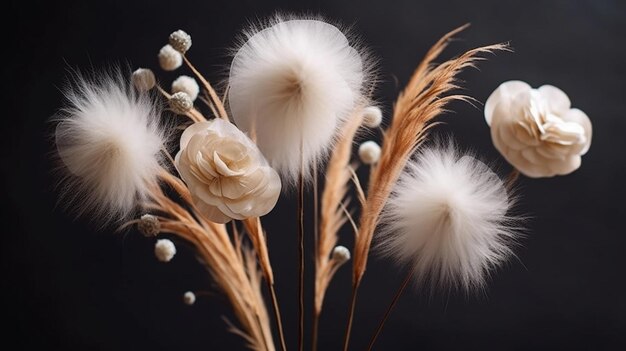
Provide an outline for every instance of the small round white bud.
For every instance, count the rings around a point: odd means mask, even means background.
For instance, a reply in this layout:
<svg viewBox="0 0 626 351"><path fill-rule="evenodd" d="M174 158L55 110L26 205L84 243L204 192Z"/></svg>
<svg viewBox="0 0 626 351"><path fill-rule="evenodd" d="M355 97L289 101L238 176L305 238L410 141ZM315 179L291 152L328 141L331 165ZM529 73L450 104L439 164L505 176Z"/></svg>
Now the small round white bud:
<svg viewBox="0 0 626 351"><path fill-rule="evenodd" d="M132 73L131 80L136 89L143 92L151 90L156 84L156 79L154 73L149 69L143 68L139 68Z"/></svg>
<svg viewBox="0 0 626 351"><path fill-rule="evenodd" d="M167 239L159 239L155 244L154 252L157 259L162 262L169 262L173 258L176 253L176 248L174 244L171 240Z"/></svg>
<svg viewBox="0 0 626 351"><path fill-rule="evenodd" d="M199 85L194 78L184 75L182 75L173 81L171 89L172 93L183 92L189 95L192 101L195 101L200 91Z"/></svg>
<svg viewBox="0 0 626 351"><path fill-rule="evenodd" d="M363 163L369 165L377 163L380 157L381 153L381 148L376 142L372 141L366 141L360 145L358 152L360 158Z"/></svg>
<svg viewBox="0 0 626 351"><path fill-rule="evenodd" d="M375 128L381 125L382 119L382 112L380 108L376 106L368 106L363 111L363 125L370 128Z"/></svg>
<svg viewBox="0 0 626 351"><path fill-rule="evenodd" d="M338 264L342 264L350 260L351 256L349 249L344 246L337 246L333 249L332 254L332 259L336 261Z"/></svg>
<svg viewBox="0 0 626 351"><path fill-rule="evenodd" d="M159 63L162 69L168 71L172 71L180 67L183 61L181 53L175 50L171 45L167 44L161 48L158 55Z"/></svg>
<svg viewBox="0 0 626 351"><path fill-rule="evenodd" d="M155 236L160 232L161 226L158 218L150 214L145 214L141 216L140 220L137 225L137 228L140 233L147 237Z"/></svg>
<svg viewBox="0 0 626 351"><path fill-rule="evenodd" d="M178 30L170 34L169 39L169 43L174 49L184 55L190 48L192 44L191 36L182 30Z"/></svg>
<svg viewBox="0 0 626 351"><path fill-rule="evenodd" d="M194 304L196 300L196 296L193 292L189 291L188 291L184 293L183 298L183 302L187 305L192 305Z"/></svg>
<svg viewBox="0 0 626 351"><path fill-rule="evenodd" d="M183 92L178 92L173 94L170 98L169 103L170 107L174 113L181 114L185 114L190 111L193 107L193 101L187 93Z"/></svg>

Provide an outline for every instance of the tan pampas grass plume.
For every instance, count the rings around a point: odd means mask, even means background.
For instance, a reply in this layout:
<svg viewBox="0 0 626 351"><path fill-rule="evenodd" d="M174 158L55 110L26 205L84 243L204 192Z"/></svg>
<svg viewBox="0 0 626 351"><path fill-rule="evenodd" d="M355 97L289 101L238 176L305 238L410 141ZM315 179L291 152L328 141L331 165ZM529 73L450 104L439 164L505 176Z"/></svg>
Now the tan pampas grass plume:
<svg viewBox="0 0 626 351"><path fill-rule="evenodd" d="M354 251L354 265L353 280L357 285L365 271L372 238L382 209L407 161L427 135L434 119L445 111L446 105L455 100L470 100L467 96L447 93L460 87L456 84L456 77L463 69L474 66L476 62L482 60L478 55L499 50L506 50L507 46L503 44L491 45L470 50L458 57L436 66L432 63L446 47L453 36L467 27L466 25L447 34L430 49L414 73L407 86L396 102L392 122L385 135L379 162L372 172L368 188L367 200L363 209Z"/></svg>
<svg viewBox="0 0 626 351"><path fill-rule="evenodd" d="M192 210L188 210L165 195L161 187L157 183L151 187L150 198L145 205L147 209L160 214L158 218L161 224L161 231L165 233L171 233L191 243L196 249L198 254L207 267L216 284L230 303L238 322L236 326L229 322L231 331L239 335L246 340L250 349L261 351L274 351L275 347L273 342L268 313L262 296L260 284L262 277L257 267L257 262L252 252L242 245L242 238L237 235L231 240L224 224L218 224L208 221L194 207L188 190L180 179L163 170L160 180L173 189L191 206Z"/></svg>
<svg viewBox="0 0 626 351"><path fill-rule="evenodd" d="M326 171L326 181L321 201L320 224L315 260L314 327L313 343L316 343L317 329L325 294L329 284L338 268L346 262L331 256L338 241L338 232L348 219L346 211L346 197L350 180L354 174L350 164L353 141L357 132L363 121L364 116L363 109L359 107L352 114L341 130L338 141L333 150Z"/></svg>
<svg viewBox="0 0 626 351"><path fill-rule="evenodd" d="M433 125L433 120L442 113L450 102L457 100L467 101L471 99L465 95L447 94L458 87L456 77L465 68L474 67L476 62L482 60L478 55L508 48L505 44L491 45L470 50L455 58L434 66L433 62L447 46L451 38L469 25L465 25L446 34L430 49L415 71L406 87L397 99L390 127L386 130L379 162L372 170L368 187L367 200L364 204L360 218L358 234L355 239L353 270L353 289L350 313L343 350L347 350L358 288L366 268L374 232L378 224L381 212L409 158L426 138L428 131Z"/></svg>

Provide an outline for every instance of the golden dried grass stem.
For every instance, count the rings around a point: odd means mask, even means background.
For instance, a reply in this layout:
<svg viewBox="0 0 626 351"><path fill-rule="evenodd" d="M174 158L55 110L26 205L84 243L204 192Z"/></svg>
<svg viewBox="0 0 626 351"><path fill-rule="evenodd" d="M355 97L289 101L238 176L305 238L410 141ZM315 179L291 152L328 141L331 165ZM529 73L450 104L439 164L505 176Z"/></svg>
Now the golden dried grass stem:
<svg viewBox="0 0 626 351"><path fill-rule="evenodd" d="M318 326L326 290L336 270L337 263L329 257L338 240L337 234L342 225L346 222L347 218L343 208L343 203L348 190L348 185L352 176L350 162L354 138L363 120L362 108L358 107L342 128L339 139L332 152L326 171L326 181L321 200L320 223L319 232L316 239L315 262L315 283L312 350L316 350Z"/></svg>
<svg viewBox="0 0 626 351"><path fill-rule="evenodd" d="M218 113L218 117L228 121L229 119L222 101L218 96L216 92L211 85L189 60L186 55L182 55L184 61L187 65L198 78L201 82L208 93L212 103L217 109Z"/></svg>
<svg viewBox="0 0 626 351"><path fill-rule="evenodd" d="M469 101L468 97L461 95L444 95L452 90L459 88L455 81L456 77L464 68L471 67L480 59L477 55L498 50L507 49L505 45L498 44L470 50L460 56L433 67L432 62L447 44L450 37L465 27L462 27L444 36L429 52L418 68L406 89L401 93L397 100L391 125L388 130L383 143L381 157L373 172L369 183L367 199L360 222L359 231L359 238L355 243L353 280L359 282L365 270L373 234L383 207L407 161L419 145L425 139L434 119L441 114L449 103L455 100Z"/></svg>
<svg viewBox="0 0 626 351"><path fill-rule="evenodd" d="M266 238L259 217L245 219L243 222L249 237L256 252L268 289L270 293L273 310L282 350L286 350L286 345L280 310L275 290L273 272L270 262L267 246Z"/></svg>
<svg viewBox="0 0 626 351"><path fill-rule="evenodd" d="M337 234L342 225L346 223L347 218L343 202L348 190L348 184L352 176L350 164L353 143L354 139L363 119L362 108L358 107L353 113L341 130L340 138L334 148L326 170L326 182L322 196L320 226L318 235L316 239L315 262L315 283L313 329L312 334L312 350L316 351L319 331L319 321L321 314L325 295L329 284L338 268L338 264L330 256L338 240Z"/></svg>
<svg viewBox="0 0 626 351"><path fill-rule="evenodd" d="M193 244L202 260L206 265L212 277L230 303L240 326L236 327L229 323L231 331L245 339L252 350L263 351L275 351L273 343L269 319L261 291L261 273L257 267L257 262L252 251L241 245L237 238L233 244L224 225L210 222L195 210L191 202L192 212L186 209L165 195L161 188L156 183L151 189L151 195L148 206L162 214L159 218L163 232L171 233ZM160 176L161 180L175 189L184 199L188 194L188 190L179 179L163 170Z"/></svg>
<svg viewBox="0 0 626 351"><path fill-rule="evenodd" d="M434 66L433 62L447 46L453 36L467 27L466 25L447 33L429 50L409 81L407 86L397 99L394 110L392 122L384 136L380 161L372 170L368 187L367 200L363 207L359 225L359 233L355 239L353 270L353 286L357 289L365 271L373 235L383 208L397 180L410 157L425 139L430 128L434 125L433 120L443 112L448 104L455 100L470 101L469 97L457 94L445 95L460 87L456 84L456 76L465 68L474 67L476 62L482 59L477 55L498 50L507 50L507 45L499 44L472 49L455 58ZM344 349L348 348L349 334L354 312L351 308ZM357 297L354 290L353 297ZM354 307L354 300L350 305Z"/></svg>

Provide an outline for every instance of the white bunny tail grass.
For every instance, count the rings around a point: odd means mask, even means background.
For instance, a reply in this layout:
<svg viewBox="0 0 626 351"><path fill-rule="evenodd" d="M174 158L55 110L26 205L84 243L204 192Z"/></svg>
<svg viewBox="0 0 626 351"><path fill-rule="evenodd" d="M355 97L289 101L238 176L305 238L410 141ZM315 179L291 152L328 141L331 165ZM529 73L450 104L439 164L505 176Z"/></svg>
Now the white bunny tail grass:
<svg viewBox="0 0 626 351"><path fill-rule="evenodd" d="M61 202L78 216L88 215L99 224L126 219L137 207L138 201L146 198L149 186L153 185L161 168L162 149L166 139L164 130L159 123L160 110L149 95L137 92L118 69L86 77L76 73L65 92L66 106L52 119L56 124L55 140L62 171L60 179Z"/></svg>
<svg viewBox="0 0 626 351"><path fill-rule="evenodd" d="M416 158L408 163L384 209L381 221L383 225L377 239L377 252L392 258L402 265L415 265L414 272L418 283L428 283L432 289L460 289L470 292L482 289L490 273L513 255L512 248L519 234L516 224L520 221L510 213L514 202L509 196L503 182L488 166L473 157L459 153L452 142L442 145L426 148L417 154Z"/></svg>
<svg viewBox="0 0 626 351"><path fill-rule="evenodd" d="M351 114L357 105L366 103L371 92L373 65L367 54L356 41L337 27L318 18L286 16L278 15L264 23L252 26L246 31L236 51L231 65L229 79L229 106L235 122L239 128L256 136L258 146L273 167L279 171L286 183L296 184L300 172L301 152L305 178L310 179L314 159L323 162L333 144L339 128Z"/></svg>

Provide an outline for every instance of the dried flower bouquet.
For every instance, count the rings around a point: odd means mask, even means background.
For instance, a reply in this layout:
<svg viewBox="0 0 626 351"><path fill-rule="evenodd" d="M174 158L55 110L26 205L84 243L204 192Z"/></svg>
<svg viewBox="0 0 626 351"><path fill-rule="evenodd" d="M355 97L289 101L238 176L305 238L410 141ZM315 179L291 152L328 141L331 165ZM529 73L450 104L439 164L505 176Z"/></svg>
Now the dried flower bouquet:
<svg viewBox="0 0 626 351"><path fill-rule="evenodd" d="M516 169L505 181L473 155L461 152L453 141L426 142L436 120L453 100L473 100L458 93L458 73L482 60L485 54L510 48L501 43L473 49L440 64L434 63L450 41L464 26L445 35L426 54L395 103L393 113L384 130L382 110L371 101L376 81L371 57L352 35L319 18L276 17L245 30L232 59L226 90L218 92L190 62L191 36L181 30L173 32L157 57L162 69L171 71L185 64L195 77L179 76L167 90L158 84L153 71L139 67L128 80L119 70L90 77L76 76L66 91L67 105L55 117L57 151L63 170L61 200L78 215L92 217L101 225L117 224L122 230L134 225L148 238L167 232L193 245L215 283L231 305L235 320L226 320L231 331L241 336L252 350L287 350L271 262L261 218L273 209L284 189L295 188L298 194L299 248L299 321L298 350L304 349L304 191L313 192L315 227L307 233L315 236L315 291L313 305L312 350L317 349L317 330L327 288L338 269L352 258L352 300L346 308L348 318L343 349L348 350L357 294L372 251L396 261L407 273L369 345L370 350L394 305L411 280L436 291L452 289L470 292L483 288L489 274L513 255L512 248L520 234L520 219L512 213L511 187L517 176L542 177L566 174L577 169L591 142L591 122L581 110L572 109L566 94L551 85L532 90L525 82L504 82L487 101L484 112L496 147ZM175 257L177 247L170 239L158 239L154 247L156 259L166 263ZM362 128L381 129L383 138L382 145L370 140L360 144L356 158L352 149ZM354 231L354 249L339 246L338 230L348 223ZM355 171L361 164L371 168L368 185L364 186ZM174 135L179 136L177 152L172 157L168 141ZM192 305L197 298L191 291L184 294L183 302ZM318 191L319 170L326 179L324 189ZM185 117L163 120L168 111ZM162 99L167 101L167 111L160 109ZM358 207L359 218L352 217Z"/></svg>

